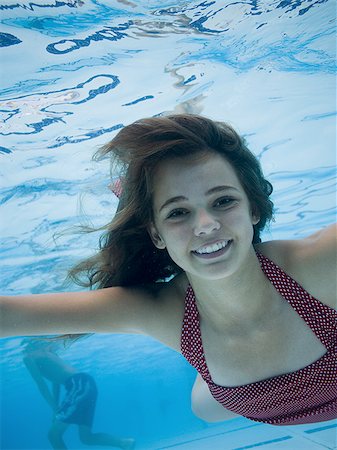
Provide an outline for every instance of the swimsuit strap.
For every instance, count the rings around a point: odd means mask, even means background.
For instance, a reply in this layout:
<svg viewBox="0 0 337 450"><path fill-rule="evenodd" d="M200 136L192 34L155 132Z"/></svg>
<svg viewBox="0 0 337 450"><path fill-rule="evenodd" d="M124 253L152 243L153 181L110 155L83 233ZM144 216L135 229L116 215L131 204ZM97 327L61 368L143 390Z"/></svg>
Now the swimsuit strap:
<svg viewBox="0 0 337 450"><path fill-rule="evenodd" d="M181 346L182 354L189 362L202 376L207 381L211 383L212 379L207 366L202 342L200 326L200 317L196 302L195 295L191 285L188 285L185 298L185 311L182 328L181 341Z"/></svg>
<svg viewBox="0 0 337 450"><path fill-rule="evenodd" d="M307 324L326 348L328 349L335 346L337 343L336 329L337 325L337 312L332 308L324 304L307 292L302 286L283 271L283 270L267 257L257 252L257 256L259 260L262 269L264 273L275 288L289 303L299 315Z"/></svg>

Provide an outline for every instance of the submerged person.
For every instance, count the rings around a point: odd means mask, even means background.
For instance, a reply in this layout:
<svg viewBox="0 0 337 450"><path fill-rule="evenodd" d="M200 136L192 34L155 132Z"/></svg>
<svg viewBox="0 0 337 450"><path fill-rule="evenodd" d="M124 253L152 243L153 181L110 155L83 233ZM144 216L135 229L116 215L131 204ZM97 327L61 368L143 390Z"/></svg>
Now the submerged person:
<svg viewBox="0 0 337 450"><path fill-rule="evenodd" d="M25 347L23 361L42 395L54 413L53 421L48 433L48 438L53 449L67 449L63 436L69 425L77 425L80 439L83 444L91 446L105 446L129 450L134 448L135 439L127 438L121 438L105 433L94 433L92 429L97 397L97 388L94 378L87 373L81 372L65 361L52 349L52 345L47 346L46 341L44 347L29 344ZM62 386L65 392L64 397L60 402Z"/></svg>
<svg viewBox="0 0 337 450"><path fill-rule="evenodd" d="M209 421L222 420L240 415L255 421L276 425L288 425L324 421L337 418L336 225L330 226L303 239L261 242L260 233L273 216L272 186L264 177L259 163L240 137L230 126L200 116L189 114L143 119L125 127L100 152L99 157L109 157L120 171L119 204L116 214L101 239L99 253L76 267L70 274L79 282L87 275L87 285L95 291L2 297L3 336L20 335L123 332L149 335L184 355L199 373L192 394L192 408L199 417Z"/></svg>

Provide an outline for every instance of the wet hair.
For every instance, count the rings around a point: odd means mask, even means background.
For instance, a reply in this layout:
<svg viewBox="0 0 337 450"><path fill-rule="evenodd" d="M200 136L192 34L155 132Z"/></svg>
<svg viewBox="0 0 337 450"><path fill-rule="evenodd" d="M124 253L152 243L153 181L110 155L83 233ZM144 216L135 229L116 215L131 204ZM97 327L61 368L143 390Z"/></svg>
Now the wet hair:
<svg viewBox="0 0 337 450"><path fill-rule="evenodd" d="M118 170L121 184L121 193L117 210L114 218L106 227L100 239L100 248L97 254L76 266L70 273L70 277L83 286L101 288L115 286L128 286L159 282L179 273L183 270L173 262L166 250L159 250L153 244L148 232L148 227L153 219L153 195L155 187L153 183L154 173L158 165L163 161L174 158L188 158L213 152L222 156L231 164L249 200L252 212L260 220L254 227L253 244L260 242L260 233L273 216L273 204L269 197L272 192L272 186L264 177L258 160L247 147L243 139L228 124L211 120L205 117L189 114L179 114L162 117L146 118L126 126L108 143L99 150L94 157L97 161L110 156L113 174Z"/></svg>

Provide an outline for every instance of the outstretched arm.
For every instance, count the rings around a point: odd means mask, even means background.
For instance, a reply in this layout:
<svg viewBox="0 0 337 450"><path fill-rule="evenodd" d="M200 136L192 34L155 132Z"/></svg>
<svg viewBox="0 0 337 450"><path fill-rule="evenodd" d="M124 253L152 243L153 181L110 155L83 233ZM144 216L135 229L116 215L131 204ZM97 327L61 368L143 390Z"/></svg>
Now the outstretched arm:
<svg viewBox="0 0 337 450"><path fill-rule="evenodd" d="M135 287L129 288L113 287L93 291L19 296L0 297L1 327L1 336L35 336L51 334L115 333L145 334L178 351L180 350L180 337L184 306L181 298L180 285L174 279L166 283L158 283L152 287Z"/></svg>
<svg viewBox="0 0 337 450"><path fill-rule="evenodd" d="M122 332L139 333L146 332L158 303L151 294L144 289L126 289L117 287L85 292L77 292L0 297L1 313L1 336L24 335L22 336L53 334L74 334L96 332Z"/></svg>

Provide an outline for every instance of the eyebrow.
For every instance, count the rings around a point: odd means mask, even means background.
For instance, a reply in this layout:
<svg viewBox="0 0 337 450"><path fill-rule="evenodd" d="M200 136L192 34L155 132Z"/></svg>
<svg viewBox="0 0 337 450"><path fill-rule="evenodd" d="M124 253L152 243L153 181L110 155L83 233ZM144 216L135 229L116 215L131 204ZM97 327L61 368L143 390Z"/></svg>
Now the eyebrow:
<svg viewBox="0 0 337 450"><path fill-rule="evenodd" d="M215 193L222 192L229 190L233 190L238 191L238 189L232 186L220 185L222 186L217 186L212 188L205 192L206 197ZM171 198L170 198L166 201L163 204L159 209L159 213L160 212L165 208L170 205L170 204L188 200L188 198L184 196L176 196Z"/></svg>

